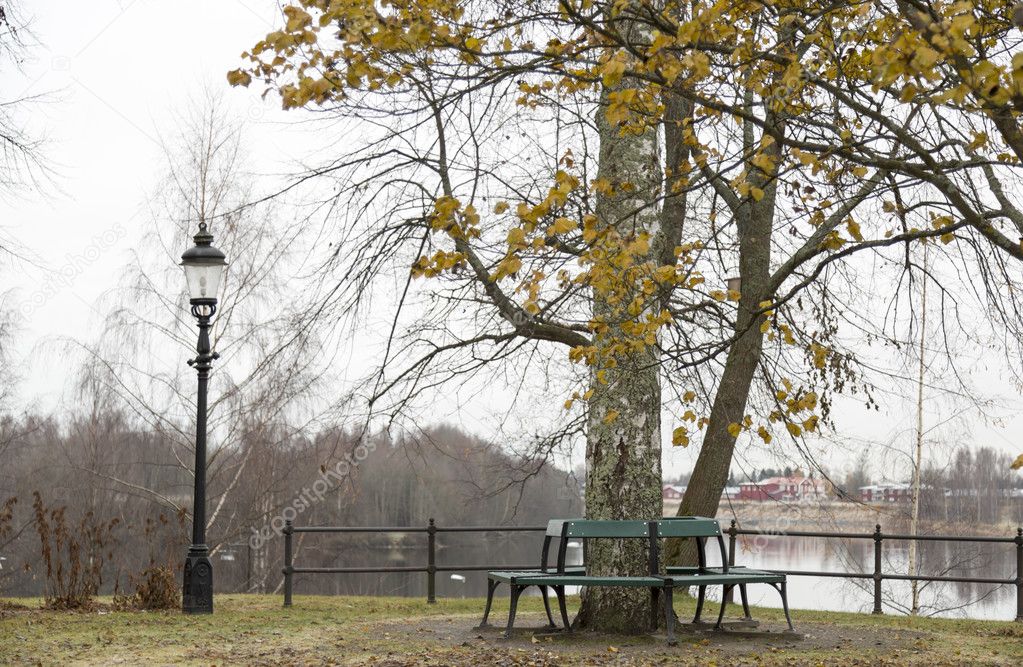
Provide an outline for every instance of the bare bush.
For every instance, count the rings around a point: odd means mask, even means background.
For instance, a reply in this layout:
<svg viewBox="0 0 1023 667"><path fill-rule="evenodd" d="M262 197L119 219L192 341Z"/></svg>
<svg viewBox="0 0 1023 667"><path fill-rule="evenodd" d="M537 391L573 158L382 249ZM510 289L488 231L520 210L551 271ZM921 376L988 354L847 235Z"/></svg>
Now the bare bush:
<svg viewBox="0 0 1023 667"><path fill-rule="evenodd" d="M46 570L45 607L55 609L90 609L94 604L95 598L102 583L102 571L105 562L112 558L113 531L120 522L117 518L107 522L99 521L91 511L85 513L75 528L67 520L65 507L47 509L39 492L34 492L33 507L36 527L40 540L40 554Z"/></svg>

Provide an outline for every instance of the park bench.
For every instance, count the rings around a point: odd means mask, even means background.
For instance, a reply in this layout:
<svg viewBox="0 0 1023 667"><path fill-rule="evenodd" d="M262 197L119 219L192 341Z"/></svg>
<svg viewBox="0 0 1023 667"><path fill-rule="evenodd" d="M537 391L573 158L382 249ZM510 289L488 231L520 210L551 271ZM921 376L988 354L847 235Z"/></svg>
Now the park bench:
<svg viewBox="0 0 1023 667"><path fill-rule="evenodd" d="M540 588L550 628L556 628L547 595L548 587L557 595L560 613L565 629L571 631L566 605L565 586L612 586L650 588L652 618L656 619L659 594L665 595L666 624L669 644L675 645L672 601L674 588L697 587L699 592L693 625L699 625L707 587L721 585L723 590L721 607L715 628L721 629L728 596L735 587L740 588L746 620L750 620L746 584L765 583L775 588L781 595L789 629L793 629L788 609L784 574L728 566L720 525L713 519L697 517L674 517L653 521L553 520L548 524L541 552L540 568L530 571L494 571L488 573L488 595L481 627L487 626L494 593L499 583L507 583L511 590L511 602L505 637L511 637L519 597L530 585ZM620 576L589 576L583 567L566 567L567 542L572 539L645 539L648 543L648 571L642 575ZM698 567L669 566L663 575L659 573L660 538L695 538L698 555ZM715 569L707 566L705 543L708 538L716 538L720 549L722 566ZM549 550L554 537L560 538L556 569L552 572L548 565Z"/></svg>
<svg viewBox="0 0 1023 667"><path fill-rule="evenodd" d="M720 630L732 589L739 587L745 620L751 621L746 586L750 584L767 584L779 592L789 631L794 631L788 606L786 576L782 573L751 569L740 566L729 566L727 554L719 521L703 517L666 517L655 523L658 538L693 538L697 543L698 567L667 566L665 579L670 579L674 587L698 587L697 604L692 624L700 625L707 586L722 585L722 599L717 621L713 626ZM721 563L721 567L707 567L706 540L714 538L718 545Z"/></svg>
<svg viewBox="0 0 1023 667"><path fill-rule="evenodd" d="M539 569L527 571L488 571L488 590L483 619L478 627L482 628L489 627L488 620L495 591L500 583L508 583L511 587L511 593L516 603L521 592L533 584L517 584L522 587L518 589L515 582L523 577L548 574L548 563L551 544L554 537L561 540L558 553L558 571L563 574L571 572L572 576L585 574L584 568L566 568L565 563L568 540L564 536L565 524L572 520L553 519L548 522L541 550ZM552 616L547 590L549 586L555 591L559 604L559 610L566 628L570 626L567 613L564 585L555 584L538 583L548 621L550 629L558 628ZM510 631L514 620L515 604L512 604L506 636Z"/></svg>

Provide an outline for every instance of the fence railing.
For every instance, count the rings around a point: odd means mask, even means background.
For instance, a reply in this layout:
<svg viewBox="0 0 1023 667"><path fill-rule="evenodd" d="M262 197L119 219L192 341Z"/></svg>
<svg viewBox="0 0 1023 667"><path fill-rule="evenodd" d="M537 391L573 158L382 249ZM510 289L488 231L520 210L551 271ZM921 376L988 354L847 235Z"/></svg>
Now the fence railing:
<svg viewBox="0 0 1023 667"><path fill-rule="evenodd" d="M1017 529L1016 535L1011 537L889 534L883 533L879 523L873 532L771 531L738 528L734 519L725 532L728 536L727 558L730 566L735 564L738 536L751 536L873 540L873 572L846 572L774 569L789 576L873 580L873 614L882 614L883 581L951 582L1014 586L1016 591L1016 622L1023 622L1023 527ZM437 565L436 534L442 533L545 532L547 526L437 526L432 517L424 527L350 527L294 526L292 521L286 521L284 529L284 606L293 606L294 574L425 573L427 577L427 603L436 603L436 573L441 572L536 569L538 562L526 564ZM939 576L884 573L883 568L883 545L885 541L906 541L935 542L1014 544L1016 554L1016 572L1012 578ZM326 567L298 567L294 565L293 536L297 533L369 534L418 533L427 534L427 562L425 566Z"/></svg>

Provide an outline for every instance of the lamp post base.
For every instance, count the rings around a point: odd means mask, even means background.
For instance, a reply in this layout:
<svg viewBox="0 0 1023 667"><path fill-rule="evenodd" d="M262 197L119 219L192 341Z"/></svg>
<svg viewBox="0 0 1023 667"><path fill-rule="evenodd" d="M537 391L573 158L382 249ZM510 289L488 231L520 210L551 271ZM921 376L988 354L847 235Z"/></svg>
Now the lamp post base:
<svg viewBox="0 0 1023 667"><path fill-rule="evenodd" d="M187 614L213 614L213 577L212 566L208 556L208 548L204 545L193 545L189 550L184 566L182 611Z"/></svg>

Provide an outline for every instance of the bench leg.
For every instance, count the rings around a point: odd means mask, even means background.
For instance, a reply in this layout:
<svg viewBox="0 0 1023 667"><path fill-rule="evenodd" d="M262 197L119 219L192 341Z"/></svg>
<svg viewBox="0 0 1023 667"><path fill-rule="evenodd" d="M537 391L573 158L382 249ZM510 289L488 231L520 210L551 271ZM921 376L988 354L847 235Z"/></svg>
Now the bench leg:
<svg viewBox="0 0 1023 667"><path fill-rule="evenodd" d="M517 608L518 601L521 594L525 587L513 584L510 584L511 590L510 608L508 618L506 630L504 635L506 639L510 639L512 635L512 631Z"/></svg>
<svg viewBox="0 0 1023 667"><path fill-rule="evenodd" d="M553 587L558 599L560 613L563 621L566 632L572 632L572 626L568 616L565 589L563 585Z"/></svg>
<svg viewBox="0 0 1023 667"><path fill-rule="evenodd" d="M556 630L557 626L553 618L552 611L549 603L547 586L539 586L541 593L545 610L548 620L548 627Z"/></svg>
<svg viewBox="0 0 1023 667"><path fill-rule="evenodd" d="M664 586L665 604L665 617L667 637L667 642L669 646L677 646L677 641L675 635L675 627L674 629L675 620L673 606L673 586Z"/></svg>
<svg viewBox="0 0 1023 667"><path fill-rule="evenodd" d="M787 586L786 582L781 582L779 588L782 599L784 611L789 631L795 631L791 620L787 598Z"/></svg>
<svg viewBox="0 0 1023 667"><path fill-rule="evenodd" d="M695 613L693 621L693 624L699 624L705 600L706 586L698 586L698 595Z"/></svg>
<svg viewBox="0 0 1023 667"><path fill-rule="evenodd" d="M651 604L651 627L654 631L657 629L659 613L658 612L658 602L660 589L652 587L650 590Z"/></svg>
<svg viewBox="0 0 1023 667"><path fill-rule="evenodd" d="M717 631L722 629L722 622L724 617L729 595L735 585L725 585L723 588L721 603L718 619L714 627Z"/></svg>
<svg viewBox="0 0 1023 667"><path fill-rule="evenodd" d="M488 621L489 616L491 609L493 597L499 583L500 582L488 579L488 587L487 598L483 618L478 627L479 628L485 628L490 627Z"/></svg>
<svg viewBox="0 0 1023 667"><path fill-rule="evenodd" d="M747 588L746 584L741 584L739 585L741 600L742 604L745 618L745 620L752 620L748 601Z"/></svg>

